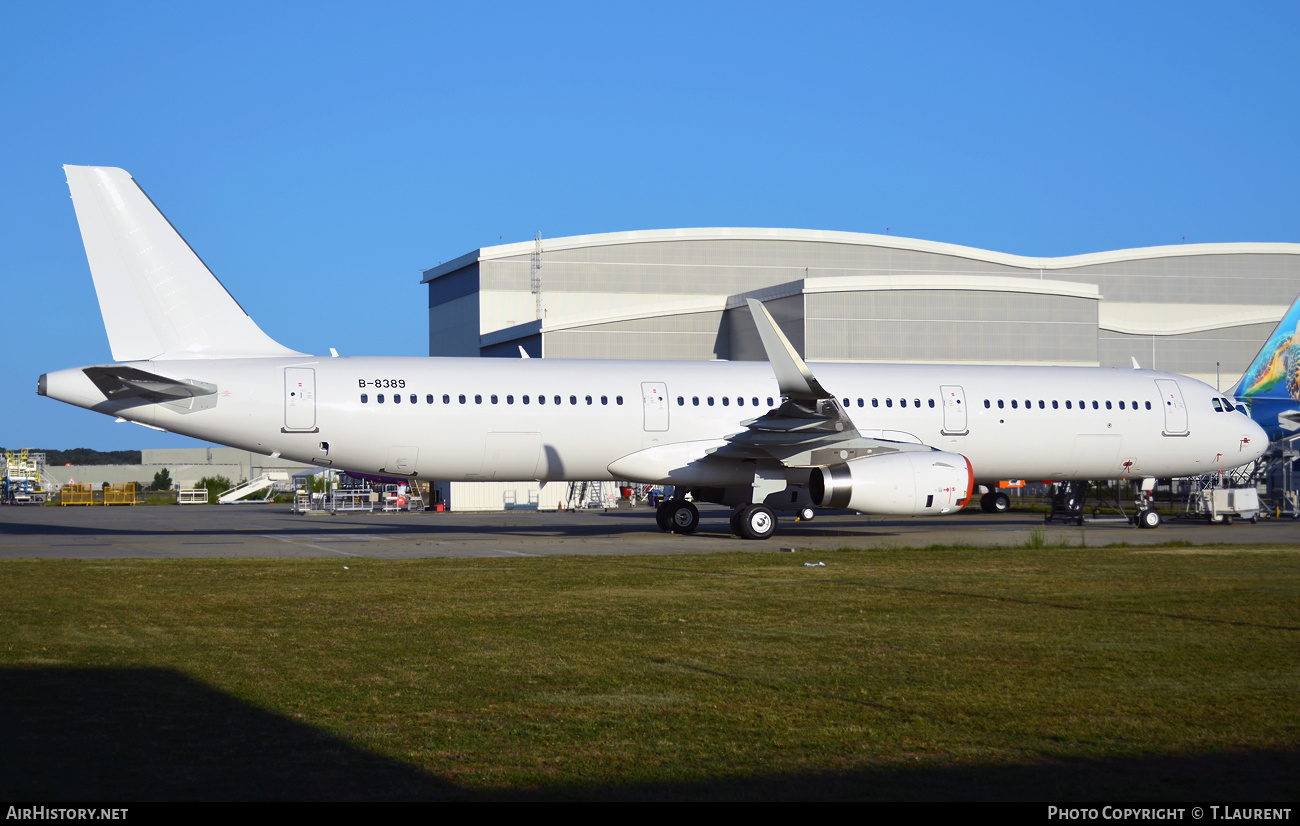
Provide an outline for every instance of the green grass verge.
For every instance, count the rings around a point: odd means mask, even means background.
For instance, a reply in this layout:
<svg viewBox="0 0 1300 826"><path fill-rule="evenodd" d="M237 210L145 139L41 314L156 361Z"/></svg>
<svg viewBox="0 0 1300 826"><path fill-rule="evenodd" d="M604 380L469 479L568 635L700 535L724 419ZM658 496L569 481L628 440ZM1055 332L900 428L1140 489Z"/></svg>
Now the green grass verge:
<svg viewBox="0 0 1300 826"><path fill-rule="evenodd" d="M617 558L31 561L0 561L0 725L9 743L0 753L0 797L266 798L341 797L933 797L1038 799L1295 797L1300 760L1300 549L1171 548L981 548Z"/></svg>

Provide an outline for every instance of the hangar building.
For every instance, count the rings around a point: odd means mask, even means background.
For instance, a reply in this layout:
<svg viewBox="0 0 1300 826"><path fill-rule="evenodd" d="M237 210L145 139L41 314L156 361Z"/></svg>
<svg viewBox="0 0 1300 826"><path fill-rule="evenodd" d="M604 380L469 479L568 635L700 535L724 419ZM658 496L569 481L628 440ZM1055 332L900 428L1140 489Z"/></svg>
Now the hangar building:
<svg viewBox="0 0 1300 826"><path fill-rule="evenodd" d="M1134 357L1142 366L1188 374L1226 389L1235 382L1300 290L1300 243L1186 244L1050 258L1027 257L929 241L859 233L785 229L699 228L608 233L483 247L424 272L429 291L429 355L518 357L520 346L533 357L578 358L762 359L762 350L743 300L761 298L805 359L812 361L1003 363L1129 367Z"/></svg>

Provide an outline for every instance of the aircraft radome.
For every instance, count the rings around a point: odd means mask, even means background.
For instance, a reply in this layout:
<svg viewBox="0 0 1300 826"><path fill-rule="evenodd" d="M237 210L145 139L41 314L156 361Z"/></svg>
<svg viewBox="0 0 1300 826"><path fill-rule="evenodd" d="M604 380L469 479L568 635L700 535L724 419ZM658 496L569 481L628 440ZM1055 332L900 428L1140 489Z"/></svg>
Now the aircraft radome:
<svg viewBox="0 0 1300 826"><path fill-rule="evenodd" d="M1157 477L1203 474L1253 462L1269 443L1263 431L1209 386L1183 376L1141 369L855 364L805 364L758 301L749 301L768 362L696 362L532 359L315 357L272 341L248 316L125 171L106 167L66 166L67 177L115 363L61 370L40 376L39 394L144 425L265 454L352 471L427 480L623 480L676 486L657 514L661 529L693 533L700 517L692 500L730 505L735 534L757 540L777 531L776 512L837 508L872 514L913 516L951 514L966 506L977 484L1003 479L1066 480L1139 478L1148 492ZM1160 521L1155 509L1142 509L1138 523L1153 528Z"/></svg>

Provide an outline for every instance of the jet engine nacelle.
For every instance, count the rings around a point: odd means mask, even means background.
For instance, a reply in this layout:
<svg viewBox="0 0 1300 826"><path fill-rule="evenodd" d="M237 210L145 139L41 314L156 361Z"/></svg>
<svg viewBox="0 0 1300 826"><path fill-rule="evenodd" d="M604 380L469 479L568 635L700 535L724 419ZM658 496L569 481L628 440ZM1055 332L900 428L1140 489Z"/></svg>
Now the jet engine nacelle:
<svg viewBox="0 0 1300 826"><path fill-rule="evenodd" d="M969 501L974 485L973 470L968 460L961 454L939 451L907 451L857 459L835 465L813 469L810 480L810 492L814 501L827 508L850 509L861 513L908 516L929 514L938 515L958 512Z"/></svg>

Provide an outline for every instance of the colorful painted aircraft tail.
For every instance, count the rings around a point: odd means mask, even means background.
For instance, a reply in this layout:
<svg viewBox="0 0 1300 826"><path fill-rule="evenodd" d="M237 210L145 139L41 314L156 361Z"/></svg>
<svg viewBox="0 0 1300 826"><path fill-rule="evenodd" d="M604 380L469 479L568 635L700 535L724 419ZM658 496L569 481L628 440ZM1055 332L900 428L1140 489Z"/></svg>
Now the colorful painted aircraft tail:
<svg viewBox="0 0 1300 826"><path fill-rule="evenodd" d="M1271 440L1293 437L1300 428L1300 297L1297 297L1230 394L1249 406L1252 418L1268 431Z"/></svg>

